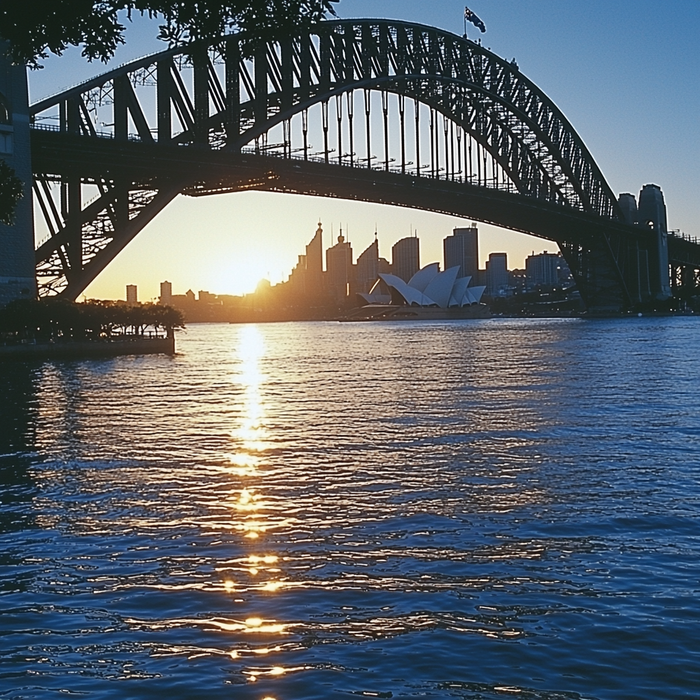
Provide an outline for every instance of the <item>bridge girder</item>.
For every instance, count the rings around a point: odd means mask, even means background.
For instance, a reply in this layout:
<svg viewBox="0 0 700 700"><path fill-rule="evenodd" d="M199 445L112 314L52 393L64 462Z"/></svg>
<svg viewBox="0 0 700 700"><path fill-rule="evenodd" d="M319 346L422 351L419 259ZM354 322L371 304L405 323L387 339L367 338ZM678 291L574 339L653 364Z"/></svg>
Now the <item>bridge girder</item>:
<svg viewBox="0 0 700 700"><path fill-rule="evenodd" d="M239 36L224 37L215 47L197 46L163 52L107 73L33 107L35 189L49 235L37 251L37 272L43 292L76 297L116 255L177 193L198 194L256 188L274 190L279 184L283 161L301 160L307 170L314 161L308 142L310 113L320 110L313 138L323 139L322 163L351 171L342 188L345 197L384 201L381 187L373 187L375 199L353 193L349 183L359 192L382 171L403 177L406 188L439 191L447 184L455 186L472 208L449 204L450 212L477 219L474 189L489 202L493 189L521 198L525 205L549 211L553 222L580 218L590 234L572 233L572 226L554 233L551 226L529 227L527 231L559 242L589 306L631 307L648 295L631 249L651 249L647 230L620 231L618 202L580 138L555 105L513 65L471 41L422 25L382 20L348 20L322 23L314 32L262 46L254 57L242 57ZM400 158L390 159L389 94L398 106ZM405 100L411 101L416 136L407 147ZM322 175L305 187L288 184L278 191L318 192ZM254 175L239 167L241 154L261 161ZM516 222L489 213L491 223L523 230ZM292 125L300 121L303 138L294 149ZM378 125L385 138L375 154L371 145ZM360 158L352 139L364 144L366 158ZM282 131L282 143L270 145L269 136ZM338 125L335 135L329 119L333 110ZM172 165L175 160L190 163L184 170ZM356 126L365 116L365 133ZM344 155L343 136L351 149Z"/></svg>

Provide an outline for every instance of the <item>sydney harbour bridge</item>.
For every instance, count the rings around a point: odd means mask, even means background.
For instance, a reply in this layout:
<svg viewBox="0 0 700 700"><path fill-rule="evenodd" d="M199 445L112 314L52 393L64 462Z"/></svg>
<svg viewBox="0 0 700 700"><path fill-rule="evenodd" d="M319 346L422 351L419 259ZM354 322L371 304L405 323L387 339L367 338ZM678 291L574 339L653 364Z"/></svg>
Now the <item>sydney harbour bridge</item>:
<svg viewBox="0 0 700 700"><path fill-rule="evenodd" d="M42 237L34 254L38 294L76 298L135 236L179 194L194 196L253 190L343 198L416 208L468 218L527 233L558 243L587 306L596 310L630 310L672 296L697 295L700 245L667 231L664 199L658 187L645 186L638 206L632 195L615 196L578 134L553 102L511 63L466 38L423 25L389 20L332 20L307 33L260 46L252 57L242 56L240 36L224 36L218 43L170 50L129 63L30 107L33 186Z"/></svg>

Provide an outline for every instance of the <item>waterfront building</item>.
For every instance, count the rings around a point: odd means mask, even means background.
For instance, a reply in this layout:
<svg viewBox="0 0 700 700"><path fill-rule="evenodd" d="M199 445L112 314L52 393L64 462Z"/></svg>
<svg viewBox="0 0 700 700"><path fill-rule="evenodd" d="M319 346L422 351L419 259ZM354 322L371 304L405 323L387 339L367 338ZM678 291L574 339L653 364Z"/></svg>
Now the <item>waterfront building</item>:
<svg viewBox="0 0 700 700"><path fill-rule="evenodd" d="M379 250L378 241L375 233L375 240L358 256L357 263L355 267L354 283L354 291L358 293L368 293L379 277Z"/></svg>
<svg viewBox="0 0 700 700"><path fill-rule="evenodd" d="M464 307L479 303L486 287L469 287L472 277L459 277L460 266L454 266L440 273L439 263L432 263L419 270L407 283L394 274L379 274L379 280L370 293L359 295L369 304L399 304L420 307L434 307L443 309Z"/></svg>
<svg viewBox="0 0 700 700"><path fill-rule="evenodd" d="M444 262L445 270L457 266L461 277L472 277L477 280L479 272L478 241L478 227L473 223L471 227L455 228L452 235L445 238L443 242Z"/></svg>
<svg viewBox="0 0 700 700"><path fill-rule="evenodd" d="M349 296L353 273L353 254L351 244L345 240L341 230L336 244L326 251L326 277L328 293L332 302L338 304L343 304Z"/></svg>
<svg viewBox="0 0 700 700"><path fill-rule="evenodd" d="M504 295L506 290L509 285L509 275L507 265L507 253L490 253L488 261L486 262L485 277L486 294L493 297Z"/></svg>
<svg viewBox="0 0 700 700"><path fill-rule="evenodd" d="M134 304L138 303L137 285L130 284L126 286L126 302L130 304Z"/></svg>
<svg viewBox="0 0 700 700"><path fill-rule="evenodd" d="M419 240L415 235L398 240L392 247L392 254L391 273L398 277L406 282L420 269Z"/></svg>
<svg viewBox="0 0 700 700"><path fill-rule="evenodd" d="M541 286L550 287L556 286L560 284L562 275L561 272L565 264L560 253L549 253L545 251L540 254L533 254L527 257L526 261L526 274L527 286L530 288Z"/></svg>

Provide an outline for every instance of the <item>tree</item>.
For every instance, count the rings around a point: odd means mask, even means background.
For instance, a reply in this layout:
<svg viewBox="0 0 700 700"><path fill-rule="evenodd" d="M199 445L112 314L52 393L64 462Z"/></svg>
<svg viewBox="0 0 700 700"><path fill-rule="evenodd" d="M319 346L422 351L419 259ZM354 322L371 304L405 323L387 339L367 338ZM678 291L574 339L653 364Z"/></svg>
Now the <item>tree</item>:
<svg viewBox="0 0 700 700"><path fill-rule="evenodd" d="M260 43L307 28L330 14L335 14L332 6L337 0L35 0L30 10L22 2L3 2L0 11L0 34L10 42L13 60L35 66L50 53L59 55L69 46L83 46L82 53L89 60L109 60L124 41L125 20L131 20L134 13L161 19L159 38L173 46L199 40L210 41L235 30L244 32L244 49L248 54Z"/></svg>
<svg viewBox="0 0 700 700"><path fill-rule="evenodd" d="M172 46L199 40L212 41L224 34L239 30L244 33L243 52L250 56L259 44L306 28L318 22L329 14L335 15L332 5L340 0L34 0L29 8L26 3L7 0L0 5L0 37L10 42L10 54L15 62L36 67L51 53L59 55L69 46L82 46L82 54L89 60L109 61L119 45L125 43L123 19L130 20L134 13L162 20L159 37ZM16 204L21 197L22 184L8 165L0 160L0 222L12 225Z"/></svg>

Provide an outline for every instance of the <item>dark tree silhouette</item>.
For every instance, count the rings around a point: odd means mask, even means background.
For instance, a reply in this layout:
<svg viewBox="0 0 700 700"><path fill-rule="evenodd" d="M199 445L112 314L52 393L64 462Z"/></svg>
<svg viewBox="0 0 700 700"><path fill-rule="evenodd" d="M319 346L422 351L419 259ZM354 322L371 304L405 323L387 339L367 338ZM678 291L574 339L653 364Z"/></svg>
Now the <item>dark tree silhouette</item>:
<svg viewBox="0 0 700 700"><path fill-rule="evenodd" d="M39 341L104 340L145 335L150 332L164 332L170 336L176 329L184 327L183 313L169 306L150 304L129 304L118 301L89 300L83 304L55 298L46 298L38 300L17 300L0 309L0 342L15 342L25 340Z"/></svg>
<svg viewBox="0 0 700 700"><path fill-rule="evenodd" d="M307 28L334 12L332 5L339 0L78 0L33 0L30 7L21 2L3 2L0 8L0 35L10 42L12 54L16 61L35 65L49 53L60 54L69 46L82 46L82 54L90 60L98 59L104 61L110 59L119 45L124 43L125 21L129 21L135 13L162 20L159 38L173 45L200 40L212 40L224 34L239 30L245 33L244 48L251 52L259 43Z"/></svg>
<svg viewBox="0 0 700 700"><path fill-rule="evenodd" d="M113 56L119 45L124 43L125 22L135 14L161 19L159 38L172 46L199 40L213 41L223 34L239 31L244 32L243 51L250 55L258 44L310 27L329 14L334 15L333 4L340 0L67 0L32 0L31 4L10 0L0 2L0 38L10 42L9 52L15 62L36 67L51 53L59 55L69 46L82 46L82 54L89 60L99 59L106 62ZM21 196L21 184L7 164L0 161L0 222L12 225L16 204Z"/></svg>

